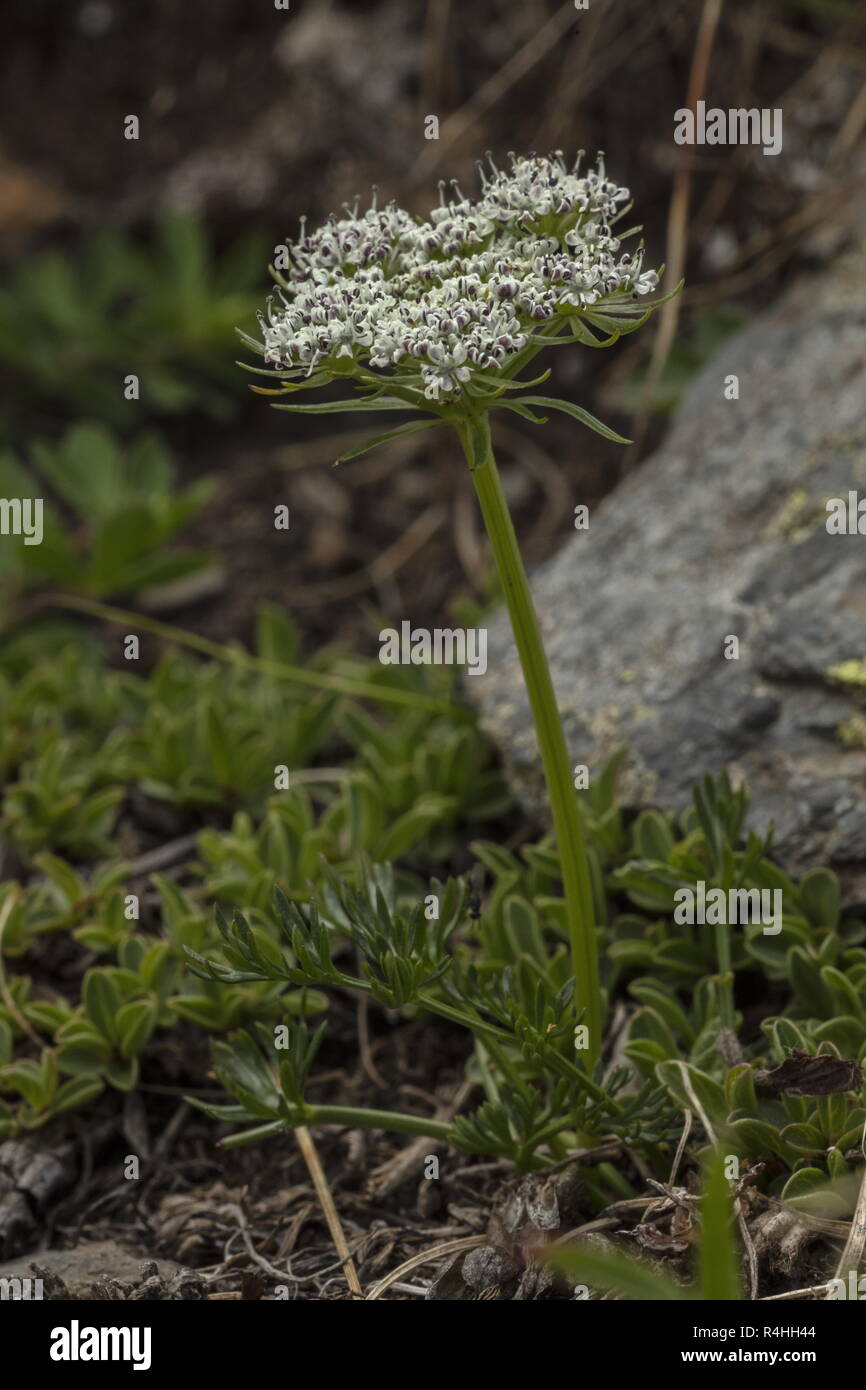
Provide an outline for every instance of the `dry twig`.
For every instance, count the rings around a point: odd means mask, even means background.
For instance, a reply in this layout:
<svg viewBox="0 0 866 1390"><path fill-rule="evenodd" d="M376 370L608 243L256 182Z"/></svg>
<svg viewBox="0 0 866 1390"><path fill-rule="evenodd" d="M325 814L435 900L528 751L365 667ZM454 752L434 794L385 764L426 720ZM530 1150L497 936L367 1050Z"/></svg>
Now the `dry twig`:
<svg viewBox="0 0 866 1390"><path fill-rule="evenodd" d="M355 1295L363 1298L363 1292L333 1198L310 1131L306 1126L299 1126L294 1131L313 1183L335 1247L339 1256L350 1291Z"/></svg>

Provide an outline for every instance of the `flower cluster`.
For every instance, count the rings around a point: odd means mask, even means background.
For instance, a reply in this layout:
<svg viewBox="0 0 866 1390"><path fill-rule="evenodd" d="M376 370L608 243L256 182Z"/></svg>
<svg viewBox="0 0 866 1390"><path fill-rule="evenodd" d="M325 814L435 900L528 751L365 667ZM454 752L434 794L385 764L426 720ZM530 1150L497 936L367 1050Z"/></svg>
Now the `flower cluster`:
<svg viewBox="0 0 866 1390"><path fill-rule="evenodd" d="M601 157L595 169L580 174L580 158L570 170L558 154L550 157L512 158L509 172L481 170L481 197L467 200L456 186L449 200L440 184L440 203L427 220L417 219L393 204L358 214L357 207L306 236L290 248L291 266L261 319L265 361L276 369L309 374L342 358L377 369L414 368L428 400L450 400L476 372L494 371L523 349L541 327L601 304L612 296L630 301L658 286L656 272L642 270L642 253L624 254L611 228L630 199L628 191L607 179Z"/></svg>

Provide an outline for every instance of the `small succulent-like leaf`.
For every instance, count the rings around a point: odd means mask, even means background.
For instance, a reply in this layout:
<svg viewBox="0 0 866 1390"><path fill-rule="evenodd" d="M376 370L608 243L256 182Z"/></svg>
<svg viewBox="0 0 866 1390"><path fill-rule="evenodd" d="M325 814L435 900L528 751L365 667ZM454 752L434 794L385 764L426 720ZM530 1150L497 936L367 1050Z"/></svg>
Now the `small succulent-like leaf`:
<svg viewBox="0 0 866 1390"><path fill-rule="evenodd" d="M158 1006L151 1000L139 1000L130 1002L122 1007L117 1016L117 1026L121 1056L127 1059L139 1055L155 1027L159 1012Z"/></svg>
<svg viewBox="0 0 866 1390"><path fill-rule="evenodd" d="M82 987L82 1000L87 1015L102 1035L112 1042L118 1042L117 1015L124 1001L123 995L116 982L115 973L99 968L86 972Z"/></svg>

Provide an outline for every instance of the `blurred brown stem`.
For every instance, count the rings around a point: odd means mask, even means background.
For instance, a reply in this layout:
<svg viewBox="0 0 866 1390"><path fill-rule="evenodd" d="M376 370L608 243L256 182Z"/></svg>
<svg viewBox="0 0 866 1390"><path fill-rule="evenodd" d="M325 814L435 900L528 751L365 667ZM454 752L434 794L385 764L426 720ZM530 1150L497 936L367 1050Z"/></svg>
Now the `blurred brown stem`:
<svg viewBox="0 0 866 1390"><path fill-rule="evenodd" d="M691 189L691 165L688 157L682 156L676 168L668 218L665 290L670 291L683 277L688 240L687 229ZM679 318L681 296L673 296L661 309L648 373L634 427L632 452L639 450L645 435L651 404L673 343ZM705 93L710 60L724 0L704 0L693 53L686 104L694 113L698 101Z"/></svg>

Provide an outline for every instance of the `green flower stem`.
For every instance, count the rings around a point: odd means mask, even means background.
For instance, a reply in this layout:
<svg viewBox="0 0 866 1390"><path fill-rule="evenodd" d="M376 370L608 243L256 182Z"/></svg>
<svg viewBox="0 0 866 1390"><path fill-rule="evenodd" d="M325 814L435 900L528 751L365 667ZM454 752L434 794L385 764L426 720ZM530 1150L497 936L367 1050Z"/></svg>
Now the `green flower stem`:
<svg viewBox="0 0 866 1390"><path fill-rule="evenodd" d="M449 1143L451 1138L451 1128L449 1124L421 1116L408 1115L403 1113L361 1108L324 1105L307 1106L308 1124L336 1124L354 1127L377 1129L433 1138Z"/></svg>
<svg viewBox="0 0 866 1390"><path fill-rule="evenodd" d="M512 1085L515 1090L525 1096L532 1096L532 1089L521 1076L517 1068L512 1065L503 1048L491 1038L486 1038L481 1046L487 1051L498 1066L504 1080Z"/></svg>
<svg viewBox="0 0 866 1390"><path fill-rule="evenodd" d="M720 1021L723 1028L735 1035L735 1010L733 989L734 983L734 973L732 969L732 956L730 930L727 925L716 923L714 932L718 972L717 978ZM723 890L727 898L732 885L732 875L731 866L720 859L719 865Z"/></svg>
<svg viewBox="0 0 866 1390"><path fill-rule="evenodd" d="M83 596L62 593L51 595L43 601L43 606L59 608L81 613L109 623L121 625L130 630L143 630L167 642L183 646L210 658L279 679L375 702L426 709L433 713L460 714L460 707L448 701L418 693L396 689L346 677L312 671L252 655L239 647L222 644L141 614L111 606Z"/></svg>
<svg viewBox="0 0 866 1390"><path fill-rule="evenodd" d="M394 1112L352 1107L321 1105L306 1105L301 1123L307 1126L333 1124L355 1128L374 1129L402 1133L450 1142L451 1130L449 1125L434 1119ZM242 1146L287 1131L286 1123L278 1121L225 1137L219 1146L226 1149Z"/></svg>
<svg viewBox="0 0 866 1390"><path fill-rule="evenodd" d="M503 1042L513 1042L513 1035L504 1029L483 1019L479 1015L467 1013L430 994L419 992L409 1002L450 1021L471 1032L489 1039L497 1039ZM326 978L317 978L312 983L314 988L323 988L338 982L342 987L360 992L369 996L373 994L372 986L368 981L340 973L336 979Z"/></svg>
<svg viewBox="0 0 866 1390"><path fill-rule="evenodd" d="M599 980L592 890L569 757L549 669L521 555L491 445L487 414L463 420L456 426L467 457L513 629L536 730L545 775L561 867L575 981L575 1007L589 1031L588 1065L590 1069L601 1051L602 1003Z"/></svg>
<svg viewBox="0 0 866 1390"><path fill-rule="evenodd" d="M218 1147L228 1150L260 1142L265 1139L285 1133L286 1127L283 1121L274 1121L249 1129L240 1131L225 1137L218 1142Z"/></svg>
<svg viewBox="0 0 866 1390"><path fill-rule="evenodd" d="M733 991L734 974L732 970L730 930L727 925L715 924L715 939L718 970L717 980L720 1017L723 1028L731 1032L735 1032L735 1013Z"/></svg>
<svg viewBox="0 0 866 1390"><path fill-rule="evenodd" d="M559 1135L565 1131L575 1129L570 1117L566 1116L550 1122L539 1130L535 1131L525 1148L526 1154L531 1154L534 1149L548 1143L551 1148L555 1146L563 1150L562 1157L566 1156L568 1149L558 1139Z"/></svg>
<svg viewBox="0 0 866 1390"><path fill-rule="evenodd" d="M487 1022L476 1015L470 1015L431 996L423 993L416 996L418 1005L439 1016L449 1020L486 1039L497 1039L503 1042L513 1042L512 1035L496 1025Z"/></svg>

